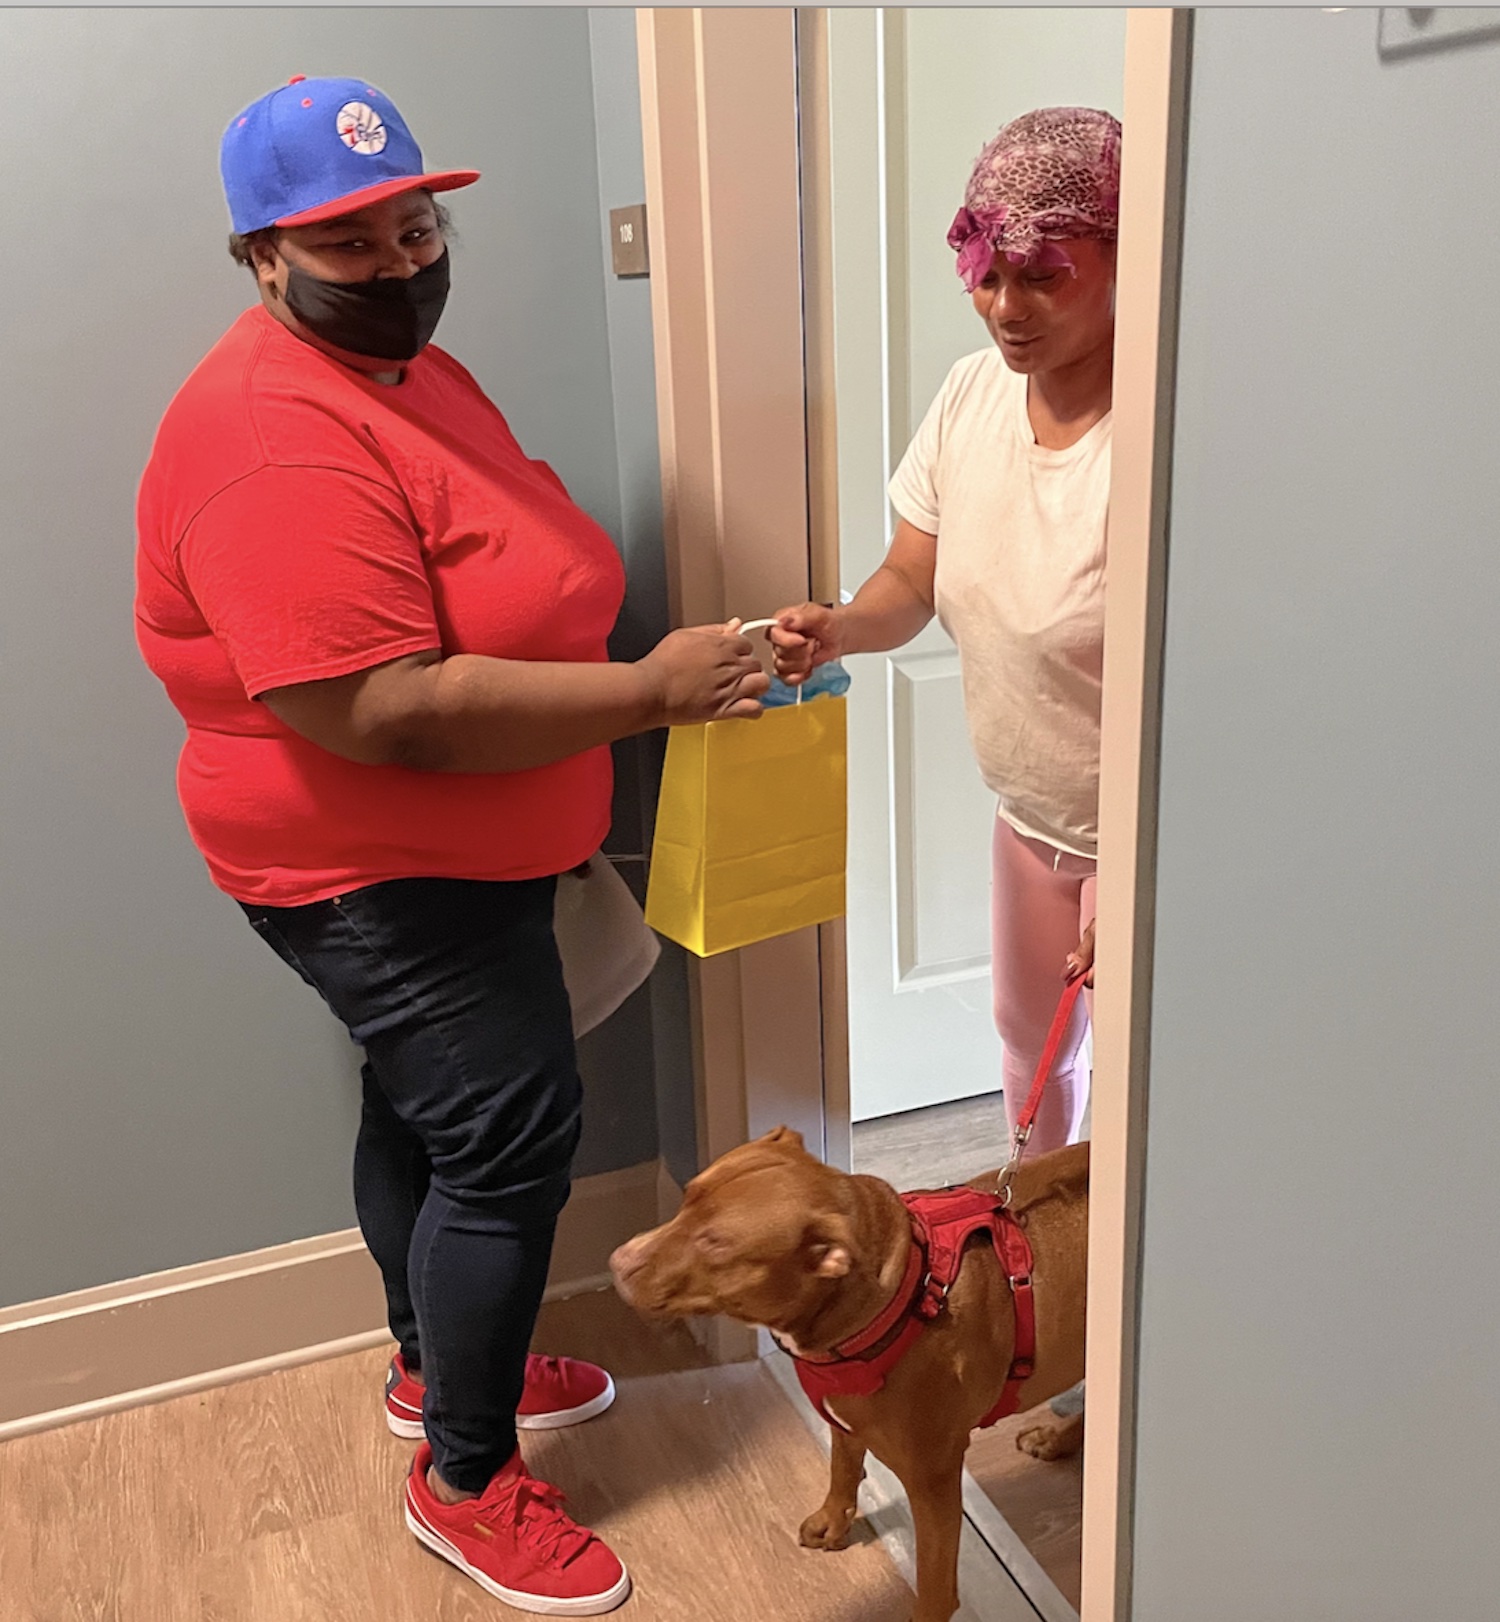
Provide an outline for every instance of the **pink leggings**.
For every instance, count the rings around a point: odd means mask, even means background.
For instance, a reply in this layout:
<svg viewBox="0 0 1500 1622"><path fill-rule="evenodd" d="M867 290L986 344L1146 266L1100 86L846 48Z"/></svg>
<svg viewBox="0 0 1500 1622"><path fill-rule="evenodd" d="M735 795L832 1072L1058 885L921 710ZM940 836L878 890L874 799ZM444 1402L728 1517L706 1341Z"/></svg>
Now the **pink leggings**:
<svg viewBox="0 0 1500 1622"><path fill-rule="evenodd" d="M1065 961L1095 916L1096 863L1019 834L997 816L993 844L992 875L992 919L994 1018L1003 1044L1003 1102L1011 1130L1028 1094L1064 984ZM1080 1072L1079 1055L1092 1010L1092 993L1085 993L1086 1008L1078 1008L1046 1088L1029 1145L1032 1154L1057 1149L1072 1141L1081 1126L1088 1095L1088 1075Z"/></svg>

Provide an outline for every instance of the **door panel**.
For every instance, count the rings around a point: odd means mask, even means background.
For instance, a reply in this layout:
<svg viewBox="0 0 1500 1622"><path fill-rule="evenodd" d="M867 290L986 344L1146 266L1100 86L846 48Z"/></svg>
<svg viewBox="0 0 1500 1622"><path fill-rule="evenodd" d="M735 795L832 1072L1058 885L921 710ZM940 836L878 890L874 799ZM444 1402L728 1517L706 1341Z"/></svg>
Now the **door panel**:
<svg viewBox="0 0 1500 1622"><path fill-rule="evenodd" d="M879 566L894 526L885 485L953 362L989 341L958 285L945 235L973 157L1004 120L1037 105L1089 103L1120 110L1125 13L1095 10L831 9L827 34L834 372L836 395L840 579L851 592ZM1001 1050L990 1013L989 862L994 802L977 774L965 729L956 651L936 624L903 651L851 660L848 960L851 1114L856 1121L999 1090Z"/></svg>
<svg viewBox="0 0 1500 1622"><path fill-rule="evenodd" d="M965 733L956 650L936 624L902 651L851 660L849 890L847 923L851 1112L856 1121L995 1090L1001 1050L989 1016L988 851L993 804L974 768ZM885 488L926 400L914 406L907 384L912 358L908 279L906 17L900 11L835 10L828 13L834 337L838 409L838 479L841 579L851 591L879 567L894 526Z"/></svg>
<svg viewBox="0 0 1500 1622"><path fill-rule="evenodd" d="M990 951L988 909L984 905L982 852L986 852L994 811L993 798L975 771L962 771L968 750L956 649L949 647L922 653L898 653L890 659L891 762L897 991L988 976Z"/></svg>

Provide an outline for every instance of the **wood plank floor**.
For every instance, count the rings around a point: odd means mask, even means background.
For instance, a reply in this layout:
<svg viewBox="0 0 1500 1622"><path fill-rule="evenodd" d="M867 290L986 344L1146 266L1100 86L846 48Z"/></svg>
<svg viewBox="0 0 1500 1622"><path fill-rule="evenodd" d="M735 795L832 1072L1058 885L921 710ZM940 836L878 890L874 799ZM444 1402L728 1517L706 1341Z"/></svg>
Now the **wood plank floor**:
<svg viewBox="0 0 1500 1622"><path fill-rule="evenodd" d="M412 1448L388 1434L378 1412L386 1353L377 1349L0 1445L0 1614L6 1622L475 1622L517 1616L418 1546L401 1525L399 1491ZM638 1622L905 1622L912 1597L880 1546L868 1540L836 1557L800 1550L795 1527L823 1496L826 1469L813 1438L758 1363L710 1369L684 1329L646 1327L609 1292L545 1308L537 1346L605 1360L616 1374L620 1397L609 1414L576 1429L528 1435L524 1444L532 1469L563 1487L577 1516L607 1537L633 1572L637 1591L620 1616Z"/></svg>
<svg viewBox="0 0 1500 1622"><path fill-rule="evenodd" d="M1076 1609L1081 1600L1082 1458L1042 1464L1019 1452L1013 1443L1024 1417L1018 1416L974 1437L967 1459L969 1472L1064 1596ZM853 1133L854 1170L880 1176L902 1190L946 1186L1003 1164L1009 1149L1002 1097L997 1093L854 1124Z"/></svg>
<svg viewBox="0 0 1500 1622"><path fill-rule="evenodd" d="M1001 1093L993 1093L853 1124L853 1169L884 1178L901 1191L938 1187L965 1180L1004 1164L1008 1150L1008 1134Z"/></svg>

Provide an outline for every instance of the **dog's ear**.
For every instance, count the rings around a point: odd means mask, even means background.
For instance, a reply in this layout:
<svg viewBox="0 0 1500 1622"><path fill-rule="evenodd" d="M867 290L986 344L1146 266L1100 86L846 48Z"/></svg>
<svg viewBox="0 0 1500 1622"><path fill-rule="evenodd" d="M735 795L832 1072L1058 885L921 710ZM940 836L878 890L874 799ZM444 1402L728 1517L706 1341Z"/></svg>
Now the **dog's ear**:
<svg viewBox="0 0 1500 1622"><path fill-rule="evenodd" d="M782 1124L764 1136L760 1141L767 1145L788 1147L805 1152L805 1143L801 1134Z"/></svg>
<svg viewBox="0 0 1500 1622"><path fill-rule="evenodd" d="M847 1276L852 1266L852 1258L847 1248L841 1245L834 1244L827 1246L814 1270L819 1277L830 1278L839 1278Z"/></svg>
<svg viewBox="0 0 1500 1622"><path fill-rule="evenodd" d="M803 1253L808 1271L819 1277L833 1279L846 1277L853 1267L852 1236L848 1222L840 1215L829 1215L813 1220L806 1229L803 1244Z"/></svg>

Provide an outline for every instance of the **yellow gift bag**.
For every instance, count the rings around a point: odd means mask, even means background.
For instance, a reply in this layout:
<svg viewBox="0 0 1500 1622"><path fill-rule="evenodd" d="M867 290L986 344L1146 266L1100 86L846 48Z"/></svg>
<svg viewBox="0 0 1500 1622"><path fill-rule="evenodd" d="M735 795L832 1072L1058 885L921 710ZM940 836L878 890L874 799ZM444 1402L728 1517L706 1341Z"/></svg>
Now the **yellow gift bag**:
<svg viewBox="0 0 1500 1622"><path fill-rule="evenodd" d="M657 815L646 910L650 926L703 958L842 916L845 910L847 756L846 701L841 695L766 710L759 718L673 728L669 737Z"/></svg>

